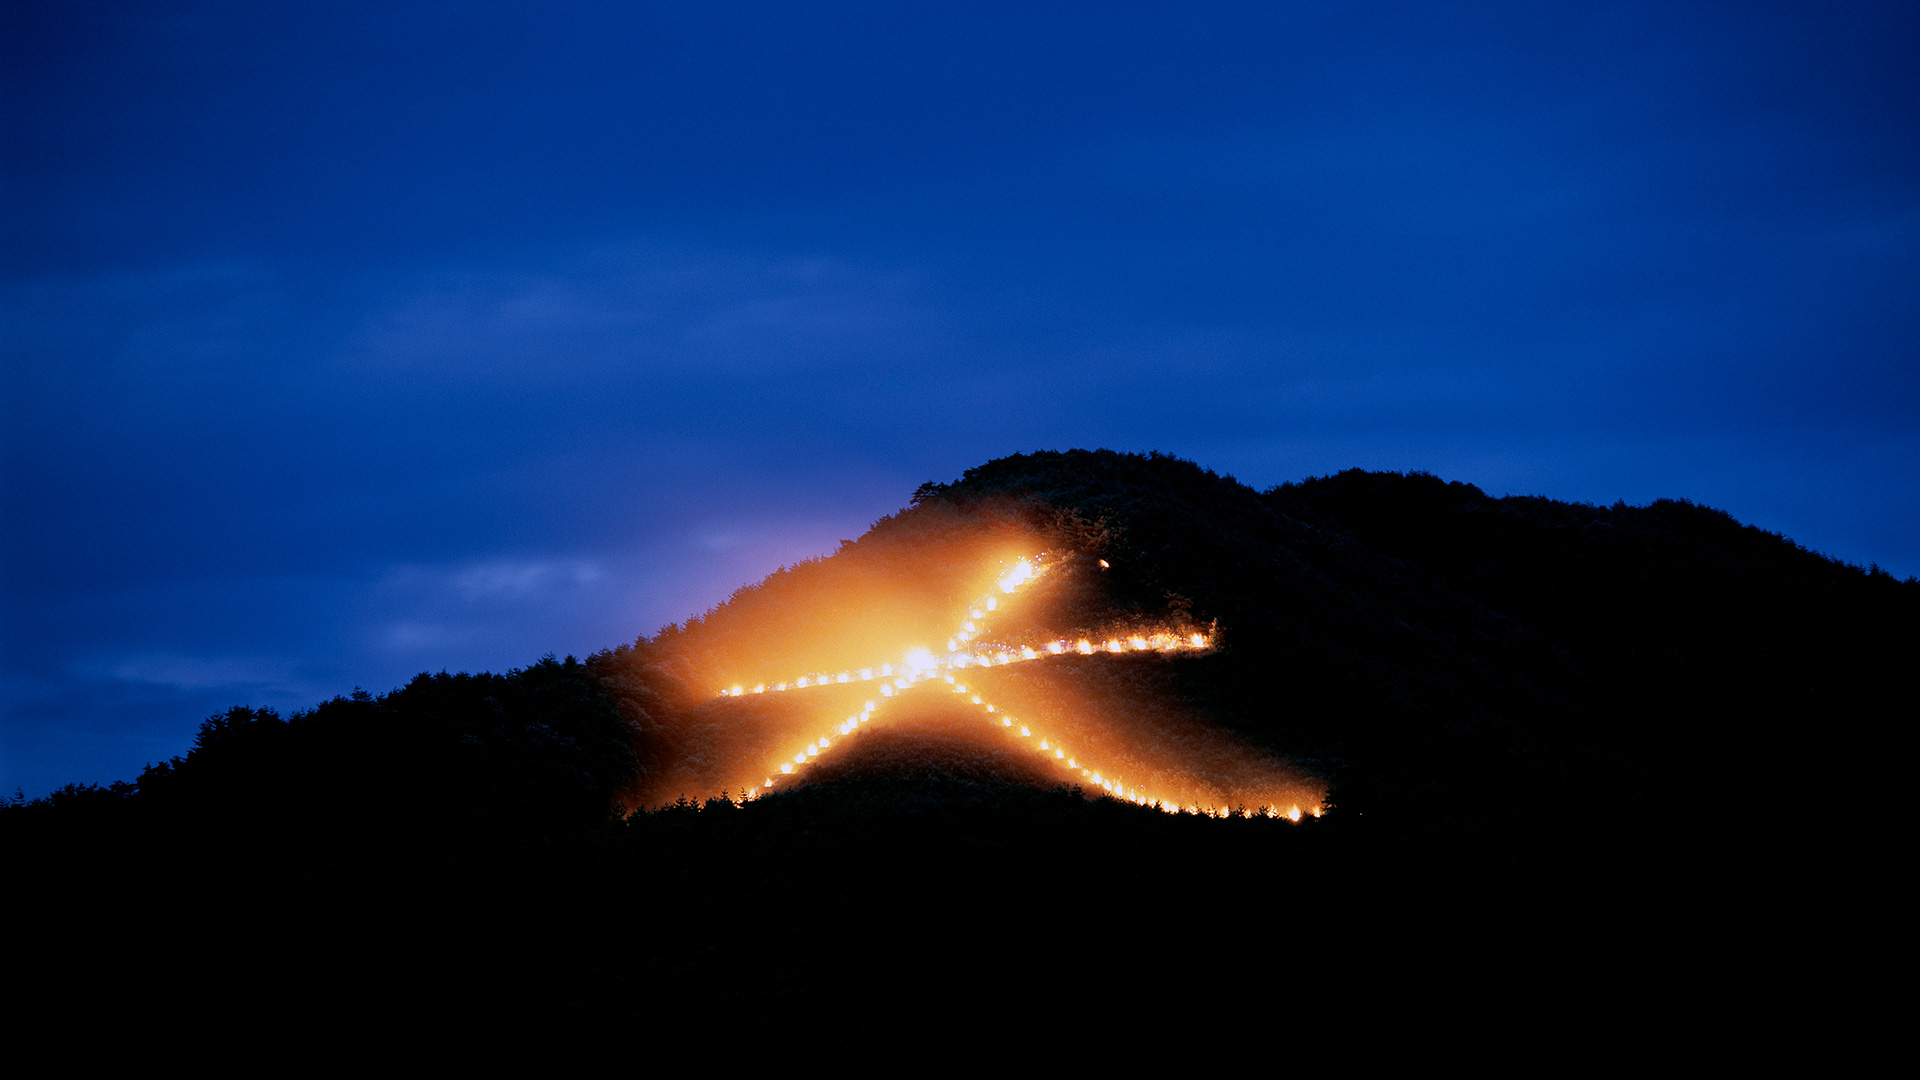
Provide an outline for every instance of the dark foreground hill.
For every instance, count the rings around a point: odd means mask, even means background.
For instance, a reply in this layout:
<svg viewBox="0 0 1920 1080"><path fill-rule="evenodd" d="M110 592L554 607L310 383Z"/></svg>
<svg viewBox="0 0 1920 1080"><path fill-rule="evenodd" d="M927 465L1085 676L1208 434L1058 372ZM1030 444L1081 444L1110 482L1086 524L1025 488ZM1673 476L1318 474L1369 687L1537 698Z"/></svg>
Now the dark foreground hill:
<svg viewBox="0 0 1920 1080"><path fill-rule="evenodd" d="M240 707L207 722L193 751L121 785L70 789L0 814L21 933L61 944L33 976L49 1004L112 984L194 988L148 1007L191 1009L198 993L226 1007L688 1016L907 984L955 995L1043 977L1080 995L1215 994L1336 1003L1443 982L1597 995L1637 967L1664 963L1710 892L1730 810L1785 821L1834 795L1834 762L1870 744L1920 647L1920 583L1843 565L1686 501L1604 507L1505 497L1424 475L1351 472L1260 492L1176 458L1076 451L1006 457L915 493L913 504L831 558L787 569L690 622L586 660L545 661L505 675L423 676L392 694L338 699L289 718ZM1177 816L1046 787L1014 768L917 767L909 737L819 771L817 782L740 806L701 795L662 809L731 721L713 696L730 672L790 662L798 671L860 661L876 611L893 612L901 633L944 633L921 600L962 590L979 560L1015 541L1046 543L1062 568L1046 618L1063 633L1147 624L1209 627L1219 645L1192 659L1087 656L1073 677L1090 686L1152 686L1187 712L1325 782L1330 808L1316 821ZM792 645L796 623L841 628Z"/></svg>

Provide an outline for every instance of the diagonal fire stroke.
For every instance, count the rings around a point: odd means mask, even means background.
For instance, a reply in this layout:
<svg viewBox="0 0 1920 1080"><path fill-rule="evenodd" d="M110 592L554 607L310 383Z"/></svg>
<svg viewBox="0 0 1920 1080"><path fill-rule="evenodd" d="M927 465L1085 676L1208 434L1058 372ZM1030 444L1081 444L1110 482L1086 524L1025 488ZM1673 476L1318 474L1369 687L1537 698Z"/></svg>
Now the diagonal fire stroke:
<svg viewBox="0 0 1920 1080"><path fill-rule="evenodd" d="M819 735L801 751L768 767L766 780L745 792L745 799L759 798L796 778L840 737L844 738L871 721L877 711L913 688L941 683L979 709L983 721L1008 733L1056 768L1063 768L1112 796L1167 812L1233 816L1234 808L1182 804L1158 796L1140 785L1084 764L1059 738L1009 714L964 682L966 670L1040 661L1069 654L1152 652L1162 654L1205 652L1212 647L1207 635L1158 633L1102 641L1056 639L1036 645L977 644L984 618L1047 573L1045 553L1021 560L998 580L995 589L973 601L942 656L925 649L912 649L901 664L885 663L849 671L802 675L788 682L734 685L720 692L722 699L856 683L878 683L879 699L865 701L861 709ZM1302 811L1296 804L1284 811L1271 806L1244 813L1301 820Z"/></svg>

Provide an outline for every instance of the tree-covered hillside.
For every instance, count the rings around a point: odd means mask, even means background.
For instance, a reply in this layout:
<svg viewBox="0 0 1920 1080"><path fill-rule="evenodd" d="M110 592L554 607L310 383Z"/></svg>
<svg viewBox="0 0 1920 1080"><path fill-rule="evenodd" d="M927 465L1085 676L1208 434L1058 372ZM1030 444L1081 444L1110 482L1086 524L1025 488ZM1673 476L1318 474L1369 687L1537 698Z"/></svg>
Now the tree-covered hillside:
<svg viewBox="0 0 1920 1080"><path fill-rule="evenodd" d="M172 963L251 972L290 993L285 965L344 978L342 963L405 969L381 994L433 993L475 1009L520 1000L499 979L544 985L569 1009L642 1010L680 986L727 999L806 996L811 985L900 963L897 942L951 960L967 951L1013 964L1024 950L974 921L984 909L1081 929L1081 941L1130 939L1129 969L1146 979L1229 978L1240 955L1311 967L1354 959L1333 943L1372 933L1445 874L1462 897L1526 890L1555 899L1481 926L1484 934L1555 933L1565 914L1686 865L1718 802L1789 813L1832 790L1831 761L1871 745L1920 650L1920 583L1841 564L1687 501L1605 507L1487 494L1424 474L1348 472L1259 491L1175 457L1076 451L1005 457L914 493L912 503L833 555L782 570L689 621L577 662L546 660L504 675L424 675L392 693L338 698L287 718L241 706L207 720L192 751L121 785L71 788L0 812L0 833L19 881L34 883L23 918L100 927L81 949L97 965L155 948ZM1332 809L1303 823L1168 815L1049 787L1029 763L966 744L955 716L879 735L818 767L814 780L743 805L676 792L723 775L711 762L799 720L801 694L727 699L716 690L740 674L855 667L903 641L938 640L1002 561L1043 550L1052 568L1030 607L1010 606L996 632L1080 635L1144 625L1205 628L1213 643L1196 656L1075 655L1005 690L1013 701L1065 696L1098 713L1149 698L1200 736L1213 729L1324 783ZM1315 945L1261 920L1206 923L1210 961L1194 952L1198 923L1143 920L1148 904L1299 907L1323 929ZM858 912L873 936L826 953L798 943L847 932Z"/></svg>
<svg viewBox="0 0 1920 1080"><path fill-rule="evenodd" d="M1144 610L1175 603L1223 627L1223 654L1182 670L1225 718L1288 753L1332 762L1345 803L1426 818L1588 819L1647 813L1676 796L1671 775L1716 759L1722 769L1750 759L1759 745L1810 730L1853 732L1902 696L1903 671L1920 651L1920 583L1837 563L1703 506L1665 499L1644 507L1569 504L1539 497L1490 498L1473 486L1427 476L1353 471L1258 492L1177 458L1080 451L1013 456L970 470L957 482L923 489L922 499L958 504L1012 494L1101 524L1115 592ZM1799 806L1824 780L1814 775L1757 777L1746 798L1758 805Z"/></svg>

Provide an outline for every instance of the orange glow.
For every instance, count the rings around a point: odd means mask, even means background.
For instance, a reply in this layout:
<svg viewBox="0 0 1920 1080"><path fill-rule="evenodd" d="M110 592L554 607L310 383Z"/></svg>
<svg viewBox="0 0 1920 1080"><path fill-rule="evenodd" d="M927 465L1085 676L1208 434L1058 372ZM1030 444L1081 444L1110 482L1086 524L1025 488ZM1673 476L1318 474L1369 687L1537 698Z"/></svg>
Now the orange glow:
<svg viewBox="0 0 1920 1080"><path fill-rule="evenodd" d="M747 694L782 695L806 688L808 700L839 701L859 684L881 678L878 699L832 706L821 735L790 756L767 764L773 774L744 791L752 799L830 756L833 739L846 740L916 685L936 677L950 686L950 699L963 709L978 708L980 718L1057 774L1142 806L1219 818L1235 816L1234 806L1260 806L1260 815L1276 817L1290 787L1295 798L1309 792L1303 783L1224 732L1194 728L1195 722L1164 713L1137 693L1127 692L1087 711L1063 704L1062 695L1045 693L1049 682L1001 684L999 668L1074 654L1189 653L1210 648L1209 636L1181 627L1124 630L1097 645L1089 638L1021 643L995 640L989 614L1003 611L1002 597L1011 598L1047 576L1050 565L1044 556L1021 558L995 579L993 591L960 610L944 656L919 645L903 652L903 663L808 672L786 682L729 685L717 698L730 702ZM1103 728L1116 702L1132 715L1121 728ZM1071 666L1060 670L1076 679L1119 668ZM730 732L725 713L714 713L709 723L717 738ZM985 685L972 687L955 676L976 667ZM1297 823L1304 812L1295 804L1284 816ZM1063 700L1071 703L1077 692L1066 688ZM1008 701L991 699L1016 691ZM749 727L736 738L751 738ZM759 708L745 703L727 708ZM1306 812L1320 816L1318 804Z"/></svg>

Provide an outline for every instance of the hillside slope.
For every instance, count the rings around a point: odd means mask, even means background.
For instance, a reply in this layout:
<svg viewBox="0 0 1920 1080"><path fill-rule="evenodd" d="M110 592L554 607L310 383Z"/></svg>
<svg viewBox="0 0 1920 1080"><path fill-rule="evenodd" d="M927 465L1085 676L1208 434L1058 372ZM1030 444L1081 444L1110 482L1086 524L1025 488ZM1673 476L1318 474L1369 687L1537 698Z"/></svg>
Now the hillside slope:
<svg viewBox="0 0 1920 1080"><path fill-rule="evenodd" d="M694 620L593 659L641 737L642 759L660 782L636 802L670 801L690 779L673 764L704 752L699 723L723 730L735 714L713 694L742 671L831 669L888 654L887 643L938 637L996 554L1045 550L1062 570L1045 600L1008 624L1009 636L1100 636L1134 626L1211 627L1218 647L1193 658L1095 657L1107 670L1132 667L1181 708L1332 784L1340 808L1411 828L1521 832L1604 829L1670 812L1679 777L1712 759L1731 769L1763 743L1815 723L1845 729L1894 693L1901 657L1915 654L1920 586L1838 563L1684 501L1602 508L1528 497L1490 498L1474 487L1426 476L1354 471L1259 492L1175 457L1072 450L989 461L950 484L925 484L908 507L830 557L787 569ZM1748 797L1789 807L1814 795L1820 778L1772 775ZM885 627L847 646L842 626Z"/></svg>
<svg viewBox="0 0 1920 1080"><path fill-rule="evenodd" d="M341 698L287 718L241 707L207 721L195 750L126 784L69 790L0 812L0 835L18 877L17 919L71 944L57 961L22 973L43 1001L78 1000L136 956L143 971L208 973L224 1010L367 1008L665 1019L755 1000L798 1003L918 978L930 963L955 972L932 992L961 995L1039 963L1125 972L1124 983L1270 995L1278 974L1309 997L1370 1002L1389 984L1471 999L1542 986L1593 1006L1667 962L1687 924L1669 908L1714 889L1727 815L1790 814L1829 796L1841 762L1882 746L1920 646L1920 583L1843 565L1684 501L1602 507L1487 494L1429 476L1352 471L1259 492L1176 457L1076 451L1005 457L935 485L833 555L781 570L701 616L580 662L547 660L501 676L424 676L388 695ZM1193 631L1203 649L1091 649L955 675L1026 720L1187 799L1232 807L1276 784L1332 806L1326 817L1210 819L1077 795L1018 728L984 723L969 696L900 697L750 803L720 800L759 780L770 748L865 706L876 681L734 696L732 685L848 670L945 644L960 619L1001 645ZM1020 558L1045 571L989 614L971 606Z"/></svg>

